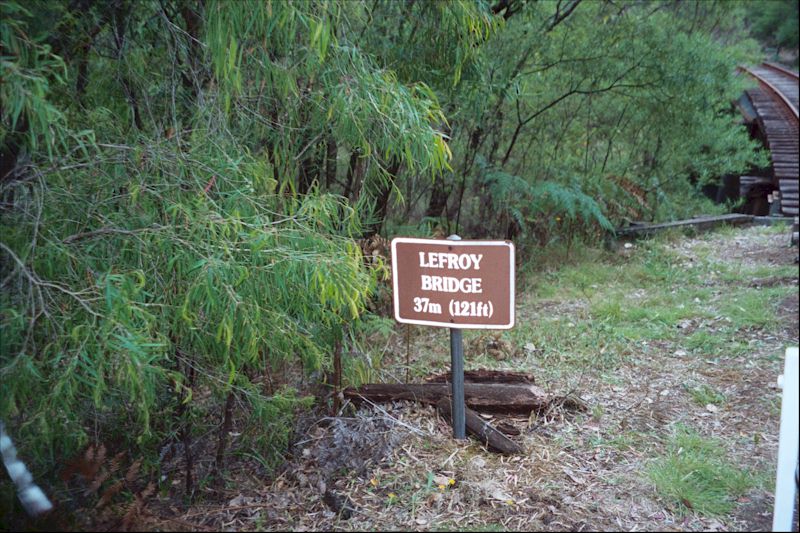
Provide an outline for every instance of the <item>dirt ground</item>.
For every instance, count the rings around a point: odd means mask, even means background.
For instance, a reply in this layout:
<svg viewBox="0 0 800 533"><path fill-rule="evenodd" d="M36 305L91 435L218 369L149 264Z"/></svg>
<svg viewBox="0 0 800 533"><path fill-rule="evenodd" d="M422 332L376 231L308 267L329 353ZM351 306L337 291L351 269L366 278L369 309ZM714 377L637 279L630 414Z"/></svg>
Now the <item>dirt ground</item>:
<svg viewBox="0 0 800 533"><path fill-rule="evenodd" d="M659 495L646 473L649 464L664 453L666 438L677 424L689 425L703 435L725 443L730 463L773 480L778 443L780 393L775 380L782 371L784 347L798 344L797 276L769 276L739 280L754 287L795 286L795 291L777 304L779 325L769 328L747 327L735 332L736 341L752 347L746 355L706 357L677 341L641 340L638 351L615 368L613 376L589 364L580 374L536 383L555 394L576 394L587 407L582 411L560 407L526 418L506 419L522 432L515 440L523 445L525 454L509 457L491 453L474 440L454 441L449 427L430 407L404 402L345 410L343 416L308 422L300 429L291 460L275 479L265 480L247 468L232 473L223 503L193 505L185 511L175 506L152 504L138 527L151 529L240 530L542 530L768 531L771 527L773 498L768 480L738 498L730 515L714 517L680 510ZM798 250L787 246L788 234L750 228L674 240L669 247L688 264L701 259L745 269L792 266ZM525 294L518 296L518 324L564 315L578 322L587 311L582 300L542 301ZM445 331L426 330L413 338L413 351L447 363ZM545 361L537 361L537 347L525 346L499 365L539 375ZM727 400L719 405L701 405L694 401L684 385L698 382L722 393ZM704 320L691 320L678 326L689 332L706 329L713 334L724 315ZM708 282L713 295L723 297L732 281L713 277ZM399 332L387 351L404 354L405 340ZM403 376L400 355L394 375ZM629 254L640 253L635 245Z"/></svg>

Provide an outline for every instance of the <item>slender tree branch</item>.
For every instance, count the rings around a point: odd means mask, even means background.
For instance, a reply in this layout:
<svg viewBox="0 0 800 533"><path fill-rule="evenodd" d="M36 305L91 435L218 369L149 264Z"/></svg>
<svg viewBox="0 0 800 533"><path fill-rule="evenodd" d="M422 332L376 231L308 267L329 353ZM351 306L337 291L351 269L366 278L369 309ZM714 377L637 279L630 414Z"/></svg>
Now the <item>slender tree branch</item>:
<svg viewBox="0 0 800 533"><path fill-rule="evenodd" d="M547 25L543 28L543 32L547 33L551 31L559 24L569 17L581 2L583 0L572 0L567 6L563 12L560 11L561 2L557 6L556 12Z"/></svg>
<svg viewBox="0 0 800 533"><path fill-rule="evenodd" d="M7 247L4 243L0 242L0 248L7 252L17 264L25 276L33 285L55 289L73 298L89 313L96 317L101 318L101 315L92 310L88 305L84 299L79 296L84 291L78 292L73 291L54 283L43 281L31 270L27 267L11 249Z"/></svg>

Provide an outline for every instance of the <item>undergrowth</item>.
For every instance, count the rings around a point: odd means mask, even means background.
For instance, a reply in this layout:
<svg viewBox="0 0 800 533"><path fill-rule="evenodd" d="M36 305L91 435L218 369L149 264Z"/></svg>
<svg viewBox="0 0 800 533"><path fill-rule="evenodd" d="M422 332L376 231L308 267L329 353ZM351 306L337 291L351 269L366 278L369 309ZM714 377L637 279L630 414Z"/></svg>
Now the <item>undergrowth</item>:
<svg viewBox="0 0 800 533"><path fill-rule="evenodd" d="M666 445L665 454L652 462L649 466L647 472L660 496L665 499L676 512L684 515L691 512L712 516L720 516L729 513L733 507L735 498L745 493L754 483L753 475L748 471L739 468L730 463L724 444L717 439L702 436L696 431L686 426L677 426Z"/></svg>

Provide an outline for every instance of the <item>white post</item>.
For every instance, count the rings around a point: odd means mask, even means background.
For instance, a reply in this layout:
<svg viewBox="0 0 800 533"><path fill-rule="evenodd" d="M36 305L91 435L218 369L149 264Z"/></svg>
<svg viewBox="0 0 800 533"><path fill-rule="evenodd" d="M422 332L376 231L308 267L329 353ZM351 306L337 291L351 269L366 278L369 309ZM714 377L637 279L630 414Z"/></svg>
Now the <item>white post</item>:
<svg viewBox="0 0 800 533"><path fill-rule="evenodd" d="M800 369L798 347L786 349L784 374L779 378L778 382L783 388L776 484L775 491L775 501L773 521L773 531L792 531L798 462L798 443L800 436L798 432L800 395L798 381L800 381Z"/></svg>

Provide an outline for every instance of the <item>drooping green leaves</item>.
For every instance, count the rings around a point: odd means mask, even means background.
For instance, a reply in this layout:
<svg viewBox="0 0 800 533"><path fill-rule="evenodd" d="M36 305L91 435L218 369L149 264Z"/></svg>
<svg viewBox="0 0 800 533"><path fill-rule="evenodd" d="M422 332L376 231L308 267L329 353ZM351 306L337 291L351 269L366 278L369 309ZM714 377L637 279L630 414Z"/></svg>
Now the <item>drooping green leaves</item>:
<svg viewBox="0 0 800 533"><path fill-rule="evenodd" d="M57 142L61 148L66 134L63 113L50 101L51 85L64 83L66 74L65 66L61 58L54 54L41 36L31 35L26 29L25 21L32 18L33 14L17 2L5 1L0 4L0 45L2 49L0 60L0 102L0 145L12 142L23 142L36 152L43 143L45 152L52 157ZM15 135L21 139L14 140Z"/></svg>
<svg viewBox="0 0 800 533"><path fill-rule="evenodd" d="M752 57L753 44L739 37L742 11L704 2L524 2L444 1L187 1L51 2L3 1L0 142L20 173L0 183L0 277L1 377L0 416L13 422L46 464L57 453L69 454L98 432L153 455L155 446L182 431L202 433L218 425L219 404L232 392L253 419L244 431L265 463L274 464L287 440L293 409L307 404L286 377L326 370L347 325L361 318L374 281L355 242L367 228L413 228L420 219L475 238L513 235L524 245L605 232L626 216L673 216L695 186L761 162L729 107L743 88L732 69ZM255 425L274 424L274 434L255 431Z"/></svg>

